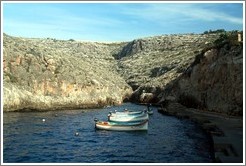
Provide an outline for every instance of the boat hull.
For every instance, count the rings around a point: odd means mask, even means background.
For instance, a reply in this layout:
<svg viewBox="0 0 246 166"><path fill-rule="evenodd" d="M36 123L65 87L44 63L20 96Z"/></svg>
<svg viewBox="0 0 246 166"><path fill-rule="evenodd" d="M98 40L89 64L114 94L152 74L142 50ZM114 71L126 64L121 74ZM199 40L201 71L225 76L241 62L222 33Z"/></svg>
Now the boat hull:
<svg viewBox="0 0 246 166"><path fill-rule="evenodd" d="M95 127L97 129L104 130L121 131L137 131L148 130L148 120L138 123L135 124L131 123L120 124L109 122L96 122Z"/></svg>

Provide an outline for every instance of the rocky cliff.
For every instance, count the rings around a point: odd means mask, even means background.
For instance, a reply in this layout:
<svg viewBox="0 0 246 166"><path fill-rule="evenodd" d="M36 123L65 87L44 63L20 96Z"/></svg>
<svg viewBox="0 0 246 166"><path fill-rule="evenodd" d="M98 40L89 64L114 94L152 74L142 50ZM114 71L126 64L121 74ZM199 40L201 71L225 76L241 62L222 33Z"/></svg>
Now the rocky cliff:
<svg viewBox="0 0 246 166"><path fill-rule="evenodd" d="M160 102L165 104L171 101L174 102L178 102L185 106L189 108L194 108L202 110L209 111L217 112L229 115L243 115L243 46L241 42L237 42L237 34L233 33L229 33L217 39L211 47L204 48L202 52L196 56L194 61L181 76L174 81L169 83L158 97L161 99Z"/></svg>
<svg viewBox="0 0 246 166"><path fill-rule="evenodd" d="M157 97L164 89L169 83L177 79L189 66L195 59L196 55L202 52L203 49L210 46L220 35L216 33L212 33L210 34L195 34L173 35L167 35L152 37L141 39L135 40L131 42L124 46L122 50L117 54L119 72L123 76L127 83L133 87L134 92L131 98L133 101L140 102L156 102L160 100Z"/></svg>
<svg viewBox="0 0 246 166"><path fill-rule="evenodd" d="M134 91L131 97L132 101L145 103L148 102L163 104L164 105L168 102L177 102L187 107L218 112L230 115L243 115L243 51L242 42L238 42L238 36L236 31L226 32L222 32L216 33L197 34L175 35L166 35L135 40L125 45L121 51L117 55L119 71L126 81L132 87Z"/></svg>
<svg viewBox="0 0 246 166"><path fill-rule="evenodd" d="M51 39L31 39L11 37L5 34L3 42L4 48L3 53L4 87L4 111L24 109L37 109L84 108L101 106L115 104L119 104L128 99L135 102L151 102L164 104L167 101L172 101L179 102L188 107L193 107L213 111L224 112L238 115L242 113L243 70L242 53L242 45L235 42L229 42L221 39L222 33L209 33L203 34L164 35L139 39L130 42L120 43L104 43L80 42L72 40L66 41Z"/></svg>
<svg viewBox="0 0 246 166"><path fill-rule="evenodd" d="M3 45L3 72L4 86L3 93L4 111L19 110L23 109L30 110L34 109L39 110L61 109L70 108L84 108L97 107L115 104L121 104L123 100L131 95L132 91L131 87L127 84L123 78L119 76L116 70L116 63L112 55L120 49L124 43L114 43L110 44L102 43L80 42L71 40L67 41L52 39L29 39L12 37L4 34Z"/></svg>

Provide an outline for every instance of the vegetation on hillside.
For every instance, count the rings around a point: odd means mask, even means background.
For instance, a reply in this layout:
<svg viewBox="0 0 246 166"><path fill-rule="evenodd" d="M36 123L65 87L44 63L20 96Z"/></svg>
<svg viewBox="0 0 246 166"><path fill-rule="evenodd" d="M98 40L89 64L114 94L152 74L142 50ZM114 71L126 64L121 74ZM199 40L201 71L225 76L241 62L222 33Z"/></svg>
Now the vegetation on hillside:
<svg viewBox="0 0 246 166"><path fill-rule="evenodd" d="M189 76L192 72L193 67L200 63L204 59L204 54L214 49L223 48L225 53L233 47L242 46L242 43L237 41L237 31L226 32L222 29L214 31L210 30L201 34L187 34L165 35L145 38L134 40L130 42L112 43L84 42L76 41L72 39L66 40L60 40L49 38L43 39L12 37L4 34L3 47L4 95L4 101L5 109L18 109L18 104L24 107L42 107L42 103L49 108L55 105L60 108L65 107L68 105L73 108L82 107L88 105L92 107L110 104L119 104L124 100L128 100L131 95L131 101L142 102L158 102L160 99L159 95L166 91L181 76L185 73ZM141 100L141 98L146 98L149 100ZM39 106L34 105L39 102Z"/></svg>

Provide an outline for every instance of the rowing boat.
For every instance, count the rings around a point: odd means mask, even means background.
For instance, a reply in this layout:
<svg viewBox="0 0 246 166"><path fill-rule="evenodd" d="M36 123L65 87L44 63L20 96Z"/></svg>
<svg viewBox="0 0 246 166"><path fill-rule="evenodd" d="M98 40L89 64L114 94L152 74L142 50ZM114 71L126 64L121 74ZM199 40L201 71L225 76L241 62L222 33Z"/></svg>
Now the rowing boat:
<svg viewBox="0 0 246 166"><path fill-rule="evenodd" d="M96 118L95 120L95 128L98 129L108 130L121 131L133 131L144 130L148 130L148 120L143 121L139 122L122 123L113 122L107 121L98 121Z"/></svg>

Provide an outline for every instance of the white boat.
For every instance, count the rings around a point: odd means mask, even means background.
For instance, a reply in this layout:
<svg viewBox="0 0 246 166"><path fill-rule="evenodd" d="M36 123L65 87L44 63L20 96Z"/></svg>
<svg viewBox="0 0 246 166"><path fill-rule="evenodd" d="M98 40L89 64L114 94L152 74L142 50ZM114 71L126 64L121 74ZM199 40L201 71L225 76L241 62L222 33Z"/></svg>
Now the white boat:
<svg viewBox="0 0 246 166"><path fill-rule="evenodd" d="M145 111L122 111L124 112L120 111L121 112L116 111L114 112L109 112L110 115L115 116L141 116L145 114L147 112Z"/></svg>
<svg viewBox="0 0 246 166"><path fill-rule="evenodd" d="M142 114L138 116L126 115L125 115L109 114L108 117L108 121L115 122L136 122L148 120L149 116L148 117L148 113L144 113L142 116Z"/></svg>
<svg viewBox="0 0 246 166"><path fill-rule="evenodd" d="M95 128L98 129L108 130L119 131L133 131L144 130L148 130L148 120L143 121L139 122L124 123L120 123L104 121L98 121L96 118L95 120Z"/></svg>

